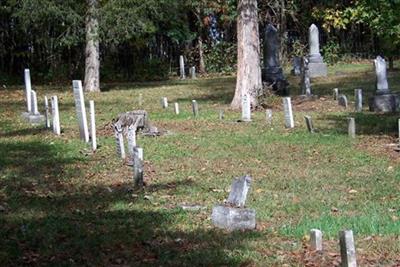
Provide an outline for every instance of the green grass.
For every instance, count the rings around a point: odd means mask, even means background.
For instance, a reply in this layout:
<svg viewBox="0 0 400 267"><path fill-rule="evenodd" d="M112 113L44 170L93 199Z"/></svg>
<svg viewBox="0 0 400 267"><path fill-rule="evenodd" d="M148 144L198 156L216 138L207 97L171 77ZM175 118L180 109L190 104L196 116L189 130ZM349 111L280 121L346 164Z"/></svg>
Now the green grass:
<svg viewBox="0 0 400 267"><path fill-rule="evenodd" d="M364 88L365 100L374 91L374 80L370 65L337 65L329 69L330 78L313 80L313 92L329 100L324 102L316 101L317 107L306 109L299 105L294 107L296 127L293 131L283 128L283 115L277 98L269 99L269 105L275 105L272 125L266 125L263 111L254 112L253 123L236 123L241 113L229 109L229 103L232 98L235 81L233 77L131 84L109 84L101 94L86 94L86 100L95 99L99 149L94 155L89 146L80 141L71 87L37 87L40 103L44 95L58 94L63 135L58 137L40 127L31 127L19 117L24 108L22 86L0 92L0 205L6 210L0 213L0 262L2 266L32 265L69 266L108 266L112 265L149 266L280 266L302 266L302 243L311 228L320 228L329 242L336 243L338 231L349 228L354 230L360 259L369 259L363 265L392 264L399 260L400 211L399 207L400 169L396 160L390 158L382 149L375 153L361 148L363 143L372 138L396 136L398 115L379 115L367 112L357 114L339 109L331 98L332 88L337 87L351 98L355 88ZM119 113L139 108L137 102L139 94L143 94L144 108L149 112L151 121L158 127L169 131L168 135L156 138L138 137L138 144L144 148L146 189L142 192L133 191L132 170L118 159L110 123ZM227 196L232 178L249 173L254 179L247 205L257 211L257 231L230 233L213 228L210 219L212 206L223 201ZM346 133L346 120L347 116L355 116L359 135L356 140L350 140ZM307 114L311 115L318 132L312 135L307 133L303 117ZM179 208L179 204L197 204L205 206L205 210L190 213ZM191 112L191 99L196 99L200 107L200 118L193 119ZM166 111L161 108L160 98L167 96L171 105ZM398 86L397 73L391 73L389 82L392 88ZM297 93L298 78L289 77L293 94ZM175 116L172 105L176 100L180 103L181 115ZM219 109L225 110L225 121L218 121ZM327 245L327 252L337 253L337 247ZM368 241L372 235L374 242Z"/></svg>

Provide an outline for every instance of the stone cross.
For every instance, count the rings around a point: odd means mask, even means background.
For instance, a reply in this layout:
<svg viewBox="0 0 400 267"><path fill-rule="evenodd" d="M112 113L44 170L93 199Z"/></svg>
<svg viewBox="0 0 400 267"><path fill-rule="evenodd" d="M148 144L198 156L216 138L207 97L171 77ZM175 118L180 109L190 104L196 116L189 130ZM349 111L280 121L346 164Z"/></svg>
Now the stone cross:
<svg viewBox="0 0 400 267"><path fill-rule="evenodd" d="M363 98L362 95L362 89L355 89L355 111L358 112L362 112L363 107L362 98Z"/></svg>
<svg viewBox="0 0 400 267"><path fill-rule="evenodd" d="M387 68L385 59L379 56L374 60L375 72L376 72L377 84L376 83L377 94L385 94L390 93L390 92L387 79Z"/></svg>
<svg viewBox="0 0 400 267"><path fill-rule="evenodd" d="M347 230L345 231L341 231L339 236L340 242L341 261L341 266L346 267L355 267L357 266L356 257L356 251L354 242L353 231L351 230Z"/></svg>
<svg viewBox="0 0 400 267"><path fill-rule="evenodd" d="M196 100L192 100L192 109L194 117L198 117L199 113L199 111L198 104Z"/></svg>
<svg viewBox="0 0 400 267"><path fill-rule="evenodd" d="M193 65L190 69L191 80L192 79L196 79L196 67L194 66Z"/></svg>
<svg viewBox="0 0 400 267"><path fill-rule="evenodd" d="M291 102L291 98L289 97L284 97L283 100L284 113L285 121L285 127L288 128L294 128L294 120L293 115Z"/></svg>
<svg viewBox="0 0 400 267"><path fill-rule="evenodd" d="M353 118L349 118L348 121L348 134L351 138L355 138L356 136L356 130L355 119Z"/></svg>
<svg viewBox="0 0 400 267"><path fill-rule="evenodd" d="M73 91L74 95L76 112L78 120L79 127L80 137L83 140L87 143L89 142L89 136L87 119L86 115L86 111L83 92L82 83L80 80L74 80L73 83Z"/></svg>
<svg viewBox="0 0 400 267"><path fill-rule="evenodd" d="M38 115L40 114L38 110L37 97L36 91L32 90L31 91L31 113L34 115Z"/></svg>
<svg viewBox="0 0 400 267"><path fill-rule="evenodd" d="M180 73L180 79L186 79L185 71L185 67L184 58L182 54L179 59Z"/></svg>
<svg viewBox="0 0 400 267"><path fill-rule="evenodd" d="M45 111L45 126L47 129L50 128L50 118L49 105L47 96L44 97Z"/></svg>
<svg viewBox="0 0 400 267"><path fill-rule="evenodd" d="M251 183L251 179L252 180L250 176L246 175L246 176L235 178L231 186L231 188L227 203L235 207L244 207L246 202L247 196L247 194L250 188Z"/></svg>
<svg viewBox="0 0 400 267"><path fill-rule="evenodd" d="M342 106L347 109L348 105L348 101L346 96L342 94L338 96L338 103L341 107Z"/></svg>
<svg viewBox="0 0 400 267"><path fill-rule="evenodd" d="M56 135L60 135L61 132L60 127L59 109L58 102L58 97L56 96L52 96L51 99L52 114L52 118L53 122L52 123L53 127L53 131Z"/></svg>
<svg viewBox="0 0 400 267"><path fill-rule="evenodd" d="M323 248L322 243L322 232L318 229L312 229L310 232L310 246L311 250L316 251L322 251Z"/></svg>
<svg viewBox="0 0 400 267"><path fill-rule="evenodd" d="M339 89L338 88L334 88L333 91L333 98L334 100L338 100L339 93Z"/></svg>
<svg viewBox="0 0 400 267"><path fill-rule="evenodd" d="M161 100L162 108L166 109L167 107L168 109L168 101L167 97L163 97Z"/></svg>
<svg viewBox="0 0 400 267"><path fill-rule="evenodd" d="M242 95L242 121L246 122L250 122L251 120L251 104L249 94L245 93L243 94Z"/></svg>
<svg viewBox="0 0 400 267"><path fill-rule="evenodd" d="M134 183L135 187L142 189L144 185L143 174L144 170L143 169L143 149L139 147L135 147L133 151L133 173Z"/></svg>
<svg viewBox="0 0 400 267"><path fill-rule="evenodd" d="M315 128L314 130L313 122L311 116L306 116L308 115L304 116L306 123L307 128L310 133L315 133Z"/></svg>
<svg viewBox="0 0 400 267"><path fill-rule="evenodd" d="M31 82L30 71L29 69L25 69L24 71L25 89L26 96L27 108L27 112L30 113L31 113L32 109L31 104L31 90L32 90L31 86Z"/></svg>
<svg viewBox="0 0 400 267"><path fill-rule="evenodd" d="M174 104L174 110L176 115L179 115L180 111L179 109L179 105L176 101Z"/></svg>
<svg viewBox="0 0 400 267"><path fill-rule="evenodd" d="M89 101L90 111L90 121L91 131L91 135L92 151L96 151L97 149L96 131L95 116L95 105L93 100L91 100Z"/></svg>
<svg viewBox="0 0 400 267"><path fill-rule="evenodd" d="M114 127L116 143L117 153L122 159L124 159L126 158L125 149L123 133L121 132L123 132L122 128L121 128L117 126Z"/></svg>

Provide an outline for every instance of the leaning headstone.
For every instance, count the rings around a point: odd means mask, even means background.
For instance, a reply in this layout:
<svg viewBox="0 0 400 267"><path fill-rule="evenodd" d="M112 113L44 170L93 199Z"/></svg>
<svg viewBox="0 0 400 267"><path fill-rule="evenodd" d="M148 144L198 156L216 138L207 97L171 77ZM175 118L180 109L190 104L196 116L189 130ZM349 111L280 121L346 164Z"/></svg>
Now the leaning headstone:
<svg viewBox="0 0 400 267"><path fill-rule="evenodd" d="M165 109L168 108L168 101L167 97L165 97L161 98L162 109L163 108Z"/></svg>
<svg viewBox="0 0 400 267"><path fill-rule="evenodd" d="M53 132L57 135L60 135L61 132L60 125L59 109L58 102L58 97L56 96L52 96L51 99L52 117Z"/></svg>
<svg viewBox="0 0 400 267"><path fill-rule="evenodd" d="M182 54L179 59L180 73L180 79L184 79L186 78L185 71L185 67L184 58Z"/></svg>
<svg viewBox="0 0 400 267"><path fill-rule="evenodd" d="M362 89L355 89L355 111L358 112L362 112L363 107L362 98Z"/></svg>
<svg viewBox="0 0 400 267"><path fill-rule="evenodd" d="M191 79L196 79L196 67L194 66L193 65L190 69L190 73Z"/></svg>
<svg viewBox="0 0 400 267"><path fill-rule="evenodd" d="M326 77L327 75L327 65L323 62L323 58L320 53L319 32L318 27L314 24L312 24L309 29L309 43L310 53L308 57L309 59L309 70L310 76L311 78L320 77Z"/></svg>
<svg viewBox="0 0 400 267"><path fill-rule="evenodd" d="M334 100L338 100L339 93L339 89L338 88L334 88L333 91L333 98Z"/></svg>
<svg viewBox="0 0 400 267"><path fill-rule="evenodd" d="M25 89L26 99L27 109L27 113L31 113L32 110L31 105L31 89L32 91L31 82L30 71L29 69L25 69L24 72Z"/></svg>
<svg viewBox="0 0 400 267"><path fill-rule="evenodd" d="M291 98L289 97L284 97L283 99L283 103L285 122L285 127L288 128L294 128L294 121L292 107L291 102Z"/></svg>
<svg viewBox="0 0 400 267"><path fill-rule="evenodd" d="M114 125L114 130L115 136L117 153L120 158L124 159L126 158L125 149L124 139L123 135L123 131L117 124L115 127Z"/></svg>
<svg viewBox="0 0 400 267"><path fill-rule="evenodd" d="M251 182L251 178L249 175L234 179L231 189L226 205L217 205L213 207L212 214L211 218L214 225L219 228L230 230L255 229L256 225L256 221L255 219L256 213L254 209L244 208L248 192L250 187Z"/></svg>
<svg viewBox="0 0 400 267"><path fill-rule="evenodd" d="M135 147L133 151L133 173L134 185L135 187L140 189L143 188L144 184L143 175L144 170L143 169L143 149L139 147Z"/></svg>
<svg viewBox="0 0 400 267"><path fill-rule="evenodd" d="M311 116L305 115L307 116L304 116L306 123L307 128L310 133L315 133L315 128L314 130L313 122Z"/></svg>
<svg viewBox="0 0 400 267"><path fill-rule="evenodd" d="M347 230L345 231L341 231L339 236L340 242L341 262L341 266L346 267L355 267L357 266L356 257L356 252L353 234L353 230Z"/></svg>
<svg viewBox="0 0 400 267"><path fill-rule="evenodd" d="M322 241L322 232L318 229L312 229L310 232L310 246L311 250L316 251L321 251L323 250Z"/></svg>
<svg viewBox="0 0 400 267"><path fill-rule="evenodd" d="M242 95L242 121L246 122L250 122L251 120L251 104L249 95L245 93L245 94Z"/></svg>
<svg viewBox="0 0 400 267"><path fill-rule="evenodd" d="M97 149L96 131L95 116L95 108L94 101L92 100L89 101L90 111L90 119L91 133L91 137L92 151L96 151Z"/></svg>
<svg viewBox="0 0 400 267"><path fill-rule="evenodd" d="M224 110L219 110L219 120L223 120L224 118Z"/></svg>
<svg viewBox="0 0 400 267"><path fill-rule="evenodd" d="M49 105L47 96L44 97L45 109L45 126L48 130L49 129L51 125L50 124L50 118Z"/></svg>
<svg viewBox="0 0 400 267"><path fill-rule="evenodd" d="M349 118L348 121L348 134L351 138L355 138L356 136L356 130L355 119L353 118Z"/></svg>
<svg viewBox="0 0 400 267"><path fill-rule="evenodd" d="M272 110L270 109L266 109L266 120L267 124L272 124Z"/></svg>
<svg viewBox="0 0 400 267"><path fill-rule="evenodd" d="M73 83L73 91L75 103L76 112L78 120L79 127L80 137L83 140L87 143L89 142L89 136L85 105L82 84L80 80L74 80Z"/></svg>
<svg viewBox="0 0 400 267"><path fill-rule="evenodd" d="M291 71L291 74L295 76L299 76L301 75L302 59L302 58L298 56L294 56L296 57L293 57L292 62L292 67L293 67Z"/></svg>
<svg viewBox="0 0 400 267"><path fill-rule="evenodd" d="M180 114L179 105L176 101L174 104L174 110L176 115L179 115Z"/></svg>
<svg viewBox="0 0 400 267"><path fill-rule="evenodd" d="M347 109L348 105L348 101L346 96L342 94L338 96L338 105L342 106Z"/></svg>
<svg viewBox="0 0 400 267"><path fill-rule="evenodd" d="M194 117L198 117L199 113L199 111L198 104L196 100L192 100L192 109Z"/></svg>
<svg viewBox="0 0 400 267"><path fill-rule="evenodd" d="M376 91L374 96L369 99L369 107L370 111L381 112L387 113L388 112L395 112L399 110L400 100L399 95L392 93L389 88L387 78L387 71L386 60L379 56L374 60L375 71L377 80L376 85Z"/></svg>

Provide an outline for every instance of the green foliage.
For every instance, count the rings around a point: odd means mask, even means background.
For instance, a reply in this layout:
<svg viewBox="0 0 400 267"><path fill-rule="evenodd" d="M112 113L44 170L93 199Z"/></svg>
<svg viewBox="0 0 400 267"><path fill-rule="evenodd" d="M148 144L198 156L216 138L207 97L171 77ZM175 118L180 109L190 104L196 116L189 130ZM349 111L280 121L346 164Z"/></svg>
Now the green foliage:
<svg viewBox="0 0 400 267"><path fill-rule="evenodd" d="M326 62L331 65L332 65L338 62L341 58L342 52L341 54L341 49L339 44L333 40L329 40L323 47L322 49L322 53Z"/></svg>
<svg viewBox="0 0 400 267"><path fill-rule="evenodd" d="M214 45L207 45L205 48L205 62L207 67L207 71L212 72L232 73L236 70L237 54L237 48L236 44L225 42L221 42Z"/></svg>

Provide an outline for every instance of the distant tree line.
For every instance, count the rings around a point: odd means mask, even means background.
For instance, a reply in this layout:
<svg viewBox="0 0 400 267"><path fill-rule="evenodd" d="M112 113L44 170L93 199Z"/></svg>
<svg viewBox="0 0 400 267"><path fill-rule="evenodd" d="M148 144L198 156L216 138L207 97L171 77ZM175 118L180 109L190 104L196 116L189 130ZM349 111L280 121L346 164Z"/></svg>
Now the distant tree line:
<svg viewBox="0 0 400 267"><path fill-rule="evenodd" d="M20 81L23 68L31 67L33 76L42 82L64 82L73 79L84 79L88 53L88 42L90 38L98 43L101 80L109 81L132 81L166 79L171 72L175 72L180 54L184 54L189 66L196 66L201 73L210 72L235 72L237 45L237 0L50 0L0 0L0 83ZM392 59L397 55L400 42L400 0L258 0L258 10L261 39L266 24L272 23L279 29L281 36L281 53L283 60L289 60L291 56L305 54L307 50L307 32L310 24L315 23L320 27L324 56L333 63L350 55L358 55L364 57L384 54ZM97 33L88 38L88 28L89 18L95 18Z"/></svg>

